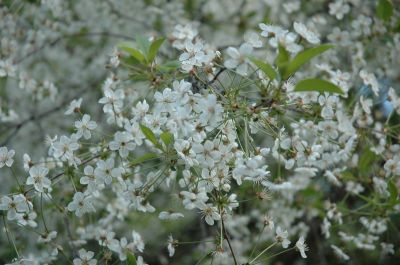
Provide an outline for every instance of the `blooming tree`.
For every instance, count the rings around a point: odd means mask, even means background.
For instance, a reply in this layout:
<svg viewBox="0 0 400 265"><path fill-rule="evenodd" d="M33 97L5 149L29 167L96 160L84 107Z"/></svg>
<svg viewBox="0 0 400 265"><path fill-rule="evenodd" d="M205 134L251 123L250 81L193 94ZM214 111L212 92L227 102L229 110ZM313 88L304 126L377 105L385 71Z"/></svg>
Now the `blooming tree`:
<svg viewBox="0 0 400 265"><path fill-rule="evenodd" d="M400 4L395 0L362 1L358 0L263 1L259 0L166 1L158 0L128 1L99 0L71 1L52 0L32 1L13 0L0 3L1 50L0 55L0 211L3 227L0 238L0 261L5 264L223 264L250 265L280 262L284 264L395 264L400 258L400 203L398 190L400 186L400 71L398 66L400 49Z"/></svg>

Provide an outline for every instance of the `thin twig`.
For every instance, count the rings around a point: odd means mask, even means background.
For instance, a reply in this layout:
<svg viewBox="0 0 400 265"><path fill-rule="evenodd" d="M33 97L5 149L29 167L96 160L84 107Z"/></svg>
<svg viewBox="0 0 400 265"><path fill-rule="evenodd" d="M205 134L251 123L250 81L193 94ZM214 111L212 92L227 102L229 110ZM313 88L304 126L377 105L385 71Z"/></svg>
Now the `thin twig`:
<svg viewBox="0 0 400 265"><path fill-rule="evenodd" d="M221 215L221 221L222 227L224 234L226 241L227 239L228 245L229 247L234 261L235 265L238 265L238 262L237 261L232 247L230 241L228 234L225 228L223 217Z"/></svg>

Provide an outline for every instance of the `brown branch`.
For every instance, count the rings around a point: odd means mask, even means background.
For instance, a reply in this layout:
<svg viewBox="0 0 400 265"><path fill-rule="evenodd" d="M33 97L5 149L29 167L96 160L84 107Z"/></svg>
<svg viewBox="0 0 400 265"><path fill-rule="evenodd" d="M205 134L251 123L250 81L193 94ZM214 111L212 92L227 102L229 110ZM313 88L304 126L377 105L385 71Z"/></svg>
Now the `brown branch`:
<svg viewBox="0 0 400 265"><path fill-rule="evenodd" d="M221 216L221 221L223 232L224 232L224 236L228 243L228 245L230 249L235 265L238 265L238 263L232 247L230 241L229 236L225 228L224 219L223 221L223 216Z"/></svg>

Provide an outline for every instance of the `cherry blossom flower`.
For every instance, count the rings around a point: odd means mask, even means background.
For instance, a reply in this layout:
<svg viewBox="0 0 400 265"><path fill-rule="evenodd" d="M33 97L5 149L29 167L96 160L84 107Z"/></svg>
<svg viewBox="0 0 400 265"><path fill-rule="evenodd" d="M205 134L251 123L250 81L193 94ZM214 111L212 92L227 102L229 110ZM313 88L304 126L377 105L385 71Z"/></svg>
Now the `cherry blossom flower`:
<svg viewBox="0 0 400 265"><path fill-rule="evenodd" d="M83 214L91 212L95 212L95 209L93 205L92 199L90 196L86 196L81 192L76 192L73 197L73 201L69 203L67 207L69 211L74 212L77 217L81 217Z"/></svg>
<svg viewBox="0 0 400 265"><path fill-rule="evenodd" d="M97 260L92 258L95 256L94 255L94 252L90 251L86 251L85 249L80 249L78 255L79 253L79 258L75 258L73 261L74 265L95 265L97 264Z"/></svg>
<svg viewBox="0 0 400 265"><path fill-rule="evenodd" d="M77 129L77 134L79 137L83 137L82 136L86 139L90 139L91 137L91 131L93 131L97 126L96 122L90 120L90 116L88 114L84 114L81 120L75 122L75 126Z"/></svg>
<svg viewBox="0 0 400 265"><path fill-rule="evenodd" d="M281 243L283 248L288 248L289 244L290 244L290 240L287 239L288 235L288 233L285 229L285 231L282 230L280 226L279 225L276 229L276 236L275 238L277 242Z"/></svg>
<svg viewBox="0 0 400 265"><path fill-rule="evenodd" d="M13 158L14 154L15 156L15 151L13 150L8 150L8 148L6 147L0 147L0 168L3 168L4 166L11 167L14 161Z"/></svg>
<svg viewBox="0 0 400 265"><path fill-rule="evenodd" d="M246 76L248 71L248 67L247 58L252 52L253 49L251 45L247 43L244 43L237 49L233 47L229 47L227 50L227 53L230 57L230 59L226 60L224 64L226 68L232 69L236 69L236 72L241 75Z"/></svg>
<svg viewBox="0 0 400 265"><path fill-rule="evenodd" d="M49 189L51 185L51 180L46 177L49 171L48 168L41 166L33 166L29 171L30 176L27 179L26 184L29 185L34 185L34 188L39 192L45 192L45 189Z"/></svg>

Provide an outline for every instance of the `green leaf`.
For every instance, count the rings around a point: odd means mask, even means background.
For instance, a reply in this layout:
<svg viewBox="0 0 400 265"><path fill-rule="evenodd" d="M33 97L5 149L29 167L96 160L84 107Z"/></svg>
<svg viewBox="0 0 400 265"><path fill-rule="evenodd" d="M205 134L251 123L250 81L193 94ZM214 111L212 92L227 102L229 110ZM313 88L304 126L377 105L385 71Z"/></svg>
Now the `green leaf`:
<svg viewBox="0 0 400 265"><path fill-rule="evenodd" d="M138 35L140 36L136 36L135 40L139 48L145 56L147 60L148 57L149 49L151 44L149 40L144 36Z"/></svg>
<svg viewBox="0 0 400 265"><path fill-rule="evenodd" d="M161 65L157 65L156 68L161 71L169 72L178 69L181 65L181 63L179 61L175 60L173 61L169 61Z"/></svg>
<svg viewBox="0 0 400 265"><path fill-rule="evenodd" d="M280 44L279 43L278 50L278 55L275 60L275 64L277 65L281 75L286 71L286 67L290 59L290 55L286 48Z"/></svg>
<svg viewBox="0 0 400 265"><path fill-rule="evenodd" d="M315 57L330 49L334 47L333 45L329 44L324 44L319 46L308 49L297 54L293 59L287 66L284 76L284 79L286 79L293 74L303 65L308 62Z"/></svg>
<svg viewBox="0 0 400 265"><path fill-rule="evenodd" d="M168 146L173 143L174 139L174 137L172 133L166 131L166 132L161 133L160 137L162 141L163 141L166 146Z"/></svg>
<svg viewBox="0 0 400 265"><path fill-rule="evenodd" d="M141 130L147 139L156 147L160 149L162 148L155 135L151 130L151 129L143 125L140 125Z"/></svg>
<svg viewBox="0 0 400 265"><path fill-rule="evenodd" d="M134 254L130 252L128 252L127 255L127 264L130 265L137 265L136 259Z"/></svg>
<svg viewBox="0 0 400 265"><path fill-rule="evenodd" d="M120 43L118 46L119 49L126 52L132 56L139 61L139 62L144 63L146 58L145 59L145 55L139 50L133 47L133 44L128 42L123 42L125 43Z"/></svg>
<svg viewBox="0 0 400 265"><path fill-rule="evenodd" d="M389 0L379 0L376 11L377 16L381 19L385 21L389 21L393 14L393 5L391 1Z"/></svg>
<svg viewBox="0 0 400 265"><path fill-rule="evenodd" d="M371 151L369 147L366 147L363 151L358 162L358 169L361 174L365 174L368 173L376 157L375 153Z"/></svg>
<svg viewBox="0 0 400 265"><path fill-rule="evenodd" d="M398 196L398 190L396 186L393 182L392 180L390 181L389 181L388 185L388 189L390 194L390 198L389 200L392 205L396 204L396 203Z"/></svg>
<svg viewBox="0 0 400 265"><path fill-rule="evenodd" d="M294 91L299 92L311 91L326 92L332 93L343 94L343 92L340 87L339 87L328 81L323 80L319 79L306 79L298 82L295 87Z"/></svg>
<svg viewBox="0 0 400 265"><path fill-rule="evenodd" d="M134 166L145 162L151 160L158 158L157 154L153 153L147 153L131 161L130 164L132 166Z"/></svg>
<svg viewBox="0 0 400 265"><path fill-rule="evenodd" d="M277 75L276 71L274 69L271 65L267 63L262 61L255 58L250 58L251 61L261 70L267 75L270 80L276 79Z"/></svg>
<svg viewBox="0 0 400 265"><path fill-rule="evenodd" d="M158 51L165 40L165 38L160 38L158 39L153 41L150 46L148 56L148 61L151 62L153 61Z"/></svg>

